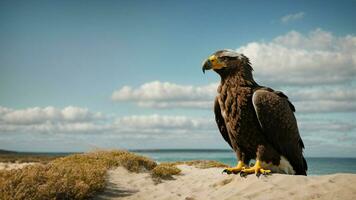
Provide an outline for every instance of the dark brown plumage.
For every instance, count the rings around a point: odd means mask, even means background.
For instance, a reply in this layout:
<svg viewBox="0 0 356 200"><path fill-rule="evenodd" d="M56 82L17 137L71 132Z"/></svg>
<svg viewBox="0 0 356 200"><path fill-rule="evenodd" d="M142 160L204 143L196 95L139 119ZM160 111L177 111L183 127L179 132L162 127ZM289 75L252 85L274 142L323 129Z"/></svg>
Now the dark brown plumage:
<svg viewBox="0 0 356 200"><path fill-rule="evenodd" d="M307 164L303 156L303 152L304 145L299 133L296 120L294 114L295 109L286 95L279 91L275 91L270 88L258 85L254 80L252 74L252 68L248 58L231 50L224 50L216 52L206 60L203 66L203 71L212 69L219 74L221 78L221 82L218 88L218 94L215 100L214 106L215 118L219 129L224 139L236 153L238 160L248 163L252 158L261 161L263 167L275 172L302 175L306 175L307 168ZM292 170L287 167L286 163L293 168Z"/></svg>

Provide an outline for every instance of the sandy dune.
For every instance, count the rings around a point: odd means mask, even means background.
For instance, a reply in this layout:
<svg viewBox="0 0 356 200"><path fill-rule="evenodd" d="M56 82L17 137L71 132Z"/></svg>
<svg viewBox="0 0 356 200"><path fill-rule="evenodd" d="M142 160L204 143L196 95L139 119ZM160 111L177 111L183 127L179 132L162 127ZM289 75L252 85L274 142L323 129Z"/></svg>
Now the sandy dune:
<svg viewBox="0 0 356 200"><path fill-rule="evenodd" d="M356 174L339 174L319 176L292 176L277 174L271 176L258 178L253 175L243 178L237 175L233 175L221 174L222 168L199 169L190 166L180 165L179 167L182 171L181 175L175 176L175 180L169 180L155 185L148 173L131 173L122 167L109 171L109 186L105 192L95 199L149 199L168 200L181 199L186 200L201 199L205 200L212 199L304 199L356 199Z"/></svg>

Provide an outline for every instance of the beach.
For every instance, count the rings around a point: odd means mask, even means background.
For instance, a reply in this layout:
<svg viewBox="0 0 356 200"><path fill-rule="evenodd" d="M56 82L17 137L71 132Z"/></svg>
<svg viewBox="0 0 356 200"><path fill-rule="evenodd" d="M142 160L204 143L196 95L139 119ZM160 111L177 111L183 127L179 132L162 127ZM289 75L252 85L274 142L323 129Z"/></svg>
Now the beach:
<svg viewBox="0 0 356 200"><path fill-rule="evenodd" d="M311 169L328 172L321 175L313 174L306 176L298 176L278 174L257 177L253 174L243 177L233 174L222 174L223 169L229 165L216 160L192 160L168 162L161 162L139 154L121 150L102 151L74 154L56 158L51 155L31 155L18 153L14 154L3 154L0 163L0 198L5 200L26 199L30 200L63 198L67 199L124 200L201 200L259 199L356 199L356 173L344 173L346 168L352 172L354 159L323 159L319 162L310 162ZM345 164L344 168L336 168L337 173L332 173L331 169L338 165L332 165L335 160ZM188 152L180 153L175 152L171 159L186 158ZM164 160L170 153L164 152L164 157L161 152L153 156ZM202 153L195 152L190 158L203 157ZM321 165L328 167L325 169L319 169ZM220 158L215 153L214 158ZM323 161L328 161L329 165Z"/></svg>
<svg viewBox="0 0 356 200"><path fill-rule="evenodd" d="M181 165L177 167L182 170L180 174L174 176L173 180L164 180L158 184L153 181L149 173L133 173L122 167L110 170L108 173L108 184L105 192L95 197L94 199L123 199L127 200L131 199L164 200L197 200L202 199L206 200L223 199L301 199L356 199L356 174L350 174L340 173L328 175L316 176L296 176L277 174L273 174L269 176L262 176L258 178L254 175L250 175L246 178L243 178L238 175L229 175L221 173L224 168L215 168L199 169L193 166Z"/></svg>

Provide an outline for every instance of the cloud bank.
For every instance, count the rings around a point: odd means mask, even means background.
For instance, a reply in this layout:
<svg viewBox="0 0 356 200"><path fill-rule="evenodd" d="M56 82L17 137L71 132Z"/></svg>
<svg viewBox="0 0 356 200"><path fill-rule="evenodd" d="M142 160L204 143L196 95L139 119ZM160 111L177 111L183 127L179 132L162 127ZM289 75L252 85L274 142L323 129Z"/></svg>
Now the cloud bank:
<svg viewBox="0 0 356 200"><path fill-rule="evenodd" d="M295 31L292 31L284 35L277 37L270 42L253 42L241 47L236 50L242 53L249 57L255 70L255 76L265 84L280 85L302 85L306 86L332 84L348 83L355 79L356 73L356 37L351 35L340 37L335 37L332 33L324 31L319 28L305 35Z"/></svg>
<svg viewBox="0 0 356 200"><path fill-rule="evenodd" d="M49 106L43 108L37 107L22 109L13 109L0 106L0 134L19 133L33 133L56 134L72 134L81 133L88 134L92 133L99 134L105 133L121 135L132 136L163 133L170 134L176 133L203 132L215 130L213 118L210 119L202 118L172 115L160 115L156 114L150 115L136 115L120 117L106 116L98 112L92 112L85 108L75 107L71 106L61 109Z"/></svg>
<svg viewBox="0 0 356 200"><path fill-rule="evenodd" d="M168 82L152 81L154 82L149 82L142 85L137 88L133 88L129 86L125 86L113 92L111 99L116 102L131 101L136 102L139 106L143 107L164 108L172 108L176 107L191 108L211 108L211 102L216 94L217 83L214 83L204 86L180 85Z"/></svg>
<svg viewBox="0 0 356 200"><path fill-rule="evenodd" d="M87 108L83 108L70 106L60 109L50 106L42 108L40 107L35 107L17 110L0 106L0 132L16 132L39 133L65 133L88 132L94 132L105 129L106 127L99 124L106 118L103 114L99 112L90 112Z"/></svg>
<svg viewBox="0 0 356 200"><path fill-rule="evenodd" d="M152 115L139 115L127 116L120 118L116 120L115 124L119 126L124 126L132 128L145 129L184 129L188 130L199 129L199 130L204 129L204 130L208 129L212 129L211 125L214 121L200 118L192 118L185 116L169 116L154 114Z"/></svg>
<svg viewBox="0 0 356 200"><path fill-rule="evenodd" d="M137 88L131 88L122 93L123 89L115 91L112 99L117 102L124 101L135 102L138 106L163 109L179 108L190 109L212 109L213 105L214 97L216 94L217 83L210 84L205 86L195 86L179 85L171 83L155 81L156 82L147 83ZM354 103L356 100L356 87L352 86L331 86L329 87L296 87L282 90L287 94L294 105L296 106L297 112L307 113L330 112L356 112L356 104ZM199 93L192 92L190 96L186 92L190 90L195 91L199 90ZM146 92L152 92L155 97L145 95ZM164 87L164 86L174 85L176 87ZM160 90L163 86L165 91ZM175 94L170 96L166 94Z"/></svg>
<svg viewBox="0 0 356 200"><path fill-rule="evenodd" d="M198 144L205 148L217 148L228 147L221 137L214 121L213 114L203 117L194 117L178 115L162 115L158 114L146 115L134 115L119 117L102 115L84 108L75 107L76 113L81 113L85 110L86 115L72 114L70 118L65 117L61 114L54 115L48 113L62 113L68 109L64 108L62 109L51 107L47 107L43 108L39 107L22 109L14 109L0 106L0 135L3 142L12 142L12 136L26 135L21 142L27 143L28 141L47 142L51 142L54 144L63 140L71 142L76 145L80 144L82 145L112 147L123 147L128 146L132 148L153 148L160 144L167 148L172 148L173 145L178 148L183 146L187 148L195 146ZM334 119L326 117L313 118L305 116L298 120L298 123L302 137L309 150L323 149L326 144L331 148L335 148L342 144L344 148L352 148L356 143L355 131L356 127L351 118L346 119L342 118ZM21 117L12 118L8 116L14 116L21 112ZM36 121L27 121L33 116L35 116ZM57 112L50 112L47 110L54 110Z"/></svg>
<svg viewBox="0 0 356 200"><path fill-rule="evenodd" d="M96 112L91 112L84 108L74 107L68 107L61 109L50 107L42 108L38 107L22 109L17 110L0 106L0 133L26 133L30 132L49 133L65 133L69 134L82 133L112 133L117 134L126 133L136 134L145 133L163 133L167 134L179 132L191 133L194 132L207 132L217 131L213 115L206 117L191 117L179 115L161 115L157 114L147 115L134 115L119 117L108 117ZM304 118L300 120L301 129L307 131L345 131L351 131L355 130L356 126L348 120L344 121L336 120L319 120ZM48 108L55 110L59 113L61 113L69 108L75 108L79 114L84 110L90 114L84 119L81 115L77 115L76 120L71 117L69 121L68 119L59 117L54 118L53 115L48 115ZM8 117L21 112L21 118L12 118L9 122ZM23 120L32 117L36 115L36 121L31 122ZM36 110L35 114L29 111Z"/></svg>
<svg viewBox="0 0 356 200"><path fill-rule="evenodd" d="M94 120L103 118L103 115L99 112L95 113L91 112L86 108L82 108L70 106L66 107L62 109L55 108L51 106L43 108L37 107L15 110L3 107L0 106L0 120L10 124L17 124L21 125L30 124L36 124L44 122L42 121L54 122L52 121L63 122L81 122Z"/></svg>

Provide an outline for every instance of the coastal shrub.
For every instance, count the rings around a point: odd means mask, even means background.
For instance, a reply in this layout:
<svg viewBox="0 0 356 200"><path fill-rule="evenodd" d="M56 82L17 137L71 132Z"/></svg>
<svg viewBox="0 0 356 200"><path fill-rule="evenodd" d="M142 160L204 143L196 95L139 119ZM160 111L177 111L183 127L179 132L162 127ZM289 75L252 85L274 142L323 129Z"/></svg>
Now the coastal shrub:
<svg viewBox="0 0 356 200"><path fill-rule="evenodd" d="M21 169L11 170L0 170L0 200L18 200L22 199L31 200L64 199L88 199L98 192L103 191L106 185L106 178L107 170L113 167L122 166L132 172L149 171L158 165L151 159L125 151L119 151L100 151L82 154L76 154L56 159L46 164L38 164L25 167Z"/></svg>
<svg viewBox="0 0 356 200"><path fill-rule="evenodd" d="M57 158L62 157L61 155L39 155L27 154L29 155L23 154L14 154L16 153L10 154L1 154L0 152L0 162L9 163L22 163L37 162L45 164Z"/></svg>
<svg viewBox="0 0 356 200"><path fill-rule="evenodd" d="M172 164L167 163L163 163L158 165L152 170L152 172L151 173L153 178L164 179L173 179L172 175L176 175L180 173L182 171L174 165Z"/></svg>

